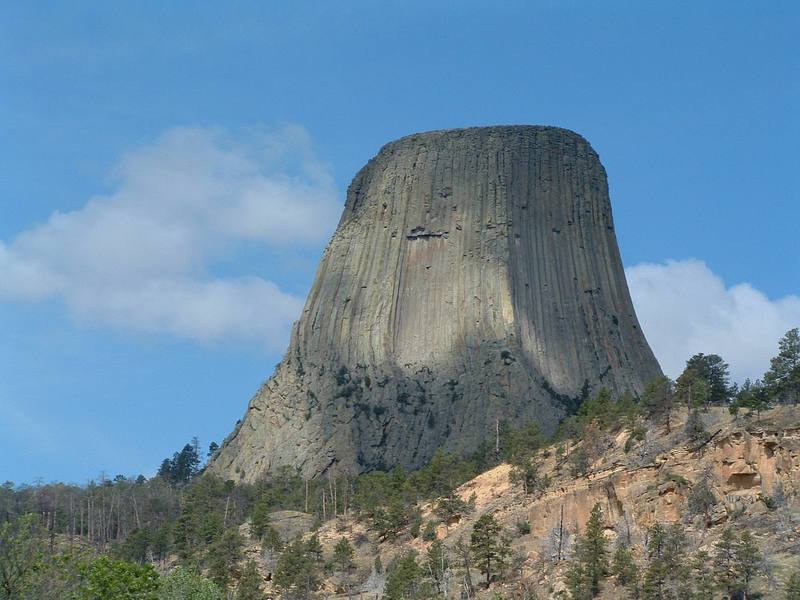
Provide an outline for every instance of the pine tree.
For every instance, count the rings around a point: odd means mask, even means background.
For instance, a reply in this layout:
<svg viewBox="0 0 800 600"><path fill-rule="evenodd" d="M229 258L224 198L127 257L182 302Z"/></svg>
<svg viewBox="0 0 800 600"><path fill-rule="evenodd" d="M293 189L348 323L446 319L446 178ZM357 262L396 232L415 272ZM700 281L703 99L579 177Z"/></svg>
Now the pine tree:
<svg viewBox="0 0 800 600"><path fill-rule="evenodd" d="M491 514L485 514L479 518L474 526L470 541L470 549L478 565L479 570L486 576L486 585L490 583L492 576L502 572L510 551L508 541L501 537L501 526Z"/></svg>
<svg viewBox="0 0 800 600"><path fill-rule="evenodd" d="M430 546L427 552L425 565L436 590L440 594L444 592L443 587L444 577L449 567L449 561L445 551L445 548L441 540L435 540Z"/></svg>
<svg viewBox="0 0 800 600"><path fill-rule="evenodd" d="M318 568L318 560L308 553L307 546L302 539L298 538L285 548L278 560L275 570L274 577L275 583L283 592L285 598L308 598L317 587L319 583Z"/></svg>
<svg viewBox="0 0 800 600"><path fill-rule="evenodd" d="M573 559L567 574L567 586L574 600L595 597L600 591L601 582L608 574L609 570L608 541L604 534L604 527L600 505L595 503L588 520L585 534L576 541Z"/></svg>
<svg viewBox="0 0 800 600"><path fill-rule="evenodd" d="M764 383L770 391L779 401L796 404L800 401L800 329L795 328L788 331L780 341L778 355L771 359L771 367L764 377Z"/></svg>
<svg viewBox="0 0 800 600"><path fill-rule="evenodd" d="M242 540L237 529L229 529L223 533L221 538L209 546L208 552L209 562L209 577L223 589L229 584L231 577L231 572L234 566L240 559L242 555Z"/></svg>
<svg viewBox="0 0 800 600"><path fill-rule="evenodd" d="M734 551L735 559L735 567L739 583L739 590L744 594L745 598L749 598L750 586L754 577L761 571L762 565L762 555L752 535L749 531L745 530L737 543Z"/></svg>
<svg viewBox="0 0 800 600"><path fill-rule="evenodd" d="M635 595L638 582L638 568L634 560L630 548L620 542L616 548L612 561L610 573L615 579L617 585L631 590Z"/></svg>
<svg viewBox="0 0 800 600"><path fill-rule="evenodd" d="M730 400L732 389L730 384L729 365L719 356L715 354L707 354L699 353L691 357L687 362L685 371L692 371L698 379L704 382L707 388L707 397L703 400L713 404L724 404Z"/></svg>
<svg viewBox="0 0 800 600"><path fill-rule="evenodd" d="M416 561L416 554L412 549L394 561L389 567L383 596L384 600L404 600L417 597L420 587L420 583L423 573L421 568Z"/></svg>
<svg viewBox="0 0 800 600"><path fill-rule="evenodd" d="M237 590L236 596L236 600L263 600L264 596L261 590L262 581L255 562L253 560L249 560L243 569Z"/></svg>
<svg viewBox="0 0 800 600"><path fill-rule="evenodd" d="M734 533L731 527L726 527L723 531L720 538L715 544L714 557L713 562L718 586L730 597L739 588L739 580L736 567L736 553L737 545Z"/></svg>
<svg viewBox="0 0 800 600"><path fill-rule="evenodd" d="M354 548L346 537L341 537L334 547L333 561L338 571L345 573L349 572L353 568L355 553Z"/></svg>
<svg viewBox="0 0 800 600"><path fill-rule="evenodd" d="M693 592L690 596L691 600L707 600L713 597L716 587L712 570L710 566L710 557L706 551L698 551L694 556L691 562L690 569L690 575L692 583Z"/></svg>
<svg viewBox="0 0 800 600"><path fill-rule="evenodd" d="M668 433L671 431L671 416L674 404L674 387L672 382L667 376L659 376L647 384L644 391L641 402L643 408L648 417L654 421L663 419Z"/></svg>
<svg viewBox="0 0 800 600"><path fill-rule="evenodd" d="M648 562L644 577L643 589L645 597L656 600L681 599L689 597L691 593L688 576L689 568L685 560L687 541L681 524L676 523L666 527L657 522L648 532L647 557Z"/></svg>

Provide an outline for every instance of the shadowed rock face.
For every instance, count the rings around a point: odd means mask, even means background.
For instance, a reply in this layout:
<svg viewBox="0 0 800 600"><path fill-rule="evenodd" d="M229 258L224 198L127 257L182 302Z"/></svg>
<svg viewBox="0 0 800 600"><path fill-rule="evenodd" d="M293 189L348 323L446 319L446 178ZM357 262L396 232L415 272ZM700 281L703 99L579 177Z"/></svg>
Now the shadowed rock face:
<svg viewBox="0 0 800 600"><path fill-rule="evenodd" d="M330 471L354 473L397 466L415 468L427 462L437 448L468 455L484 441L492 442L496 419L518 424L535 419L544 431L552 431L568 408L604 385L615 393L638 392L661 371L638 325L629 295L614 232L605 171L587 140L570 131L551 127L511 126L441 131L412 135L386 145L353 179L338 229L325 251L300 320L294 326L288 352L270 380L255 395L242 422L223 445L209 468L228 478L252 481L283 465L296 467L308 478Z"/></svg>

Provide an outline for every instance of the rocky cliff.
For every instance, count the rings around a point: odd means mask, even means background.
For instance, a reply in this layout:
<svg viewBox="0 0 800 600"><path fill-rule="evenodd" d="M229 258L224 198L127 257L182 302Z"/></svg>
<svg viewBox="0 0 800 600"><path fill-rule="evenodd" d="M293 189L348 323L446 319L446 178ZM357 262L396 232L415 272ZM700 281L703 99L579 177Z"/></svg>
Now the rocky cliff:
<svg viewBox="0 0 800 600"><path fill-rule="evenodd" d="M354 473L400 465L411 468L424 464L438 447L464 455L491 436L497 420L536 421L548 432L579 399L604 385L615 393L638 390L661 371L638 325L628 292L614 232L605 171L589 142L571 131L552 127L516 126L441 131L412 135L386 145L353 179L338 228L325 251L300 320L294 326L288 352L272 376L251 401L244 418L213 460L210 469L234 480L252 481L285 464L310 477L332 470Z"/></svg>

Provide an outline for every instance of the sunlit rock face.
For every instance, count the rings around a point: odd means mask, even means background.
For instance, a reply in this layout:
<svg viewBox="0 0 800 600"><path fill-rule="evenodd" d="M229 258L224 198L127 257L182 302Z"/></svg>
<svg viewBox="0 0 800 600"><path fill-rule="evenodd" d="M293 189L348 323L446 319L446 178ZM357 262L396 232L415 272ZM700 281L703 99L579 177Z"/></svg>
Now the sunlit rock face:
<svg viewBox="0 0 800 600"><path fill-rule="evenodd" d="M386 145L353 179L339 226L325 251L300 320L295 324L286 356L251 401L245 416L212 462L211 470L231 479L253 481L282 466L297 468L307 478L330 472L354 473L397 466L415 468L427 462L437 448L468 455L484 442L492 443L497 420L519 425L534 419L544 431L551 431L569 408L604 385L615 393L638 392L661 371L638 325L629 295L615 236L605 171L589 142L569 130L538 126L506 126L440 131L411 135Z"/></svg>

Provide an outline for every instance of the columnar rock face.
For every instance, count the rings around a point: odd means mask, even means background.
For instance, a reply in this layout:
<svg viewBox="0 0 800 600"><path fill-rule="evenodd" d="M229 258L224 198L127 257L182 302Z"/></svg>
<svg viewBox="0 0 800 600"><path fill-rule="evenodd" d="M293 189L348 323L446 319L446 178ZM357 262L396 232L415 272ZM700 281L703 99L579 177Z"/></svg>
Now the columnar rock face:
<svg viewBox="0 0 800 600"><path fill-rule="evenodd" d="M604 385L616 394L639 391L661 371L640 329L630 298L616 242L604 167L587 141L571 131L552 127L510 126L441 131L412 135L386 145L353 179L339 226L323 256L301 318L294 326L288 352L271 378L252 399L245 416L213 460L210 469L232 479L253 481L284 465L296 468L305 476L423 465L438 448L467 455L485 441L492 443L497 420L518 424L533 420L550 432L569 408Z"/></svg>

